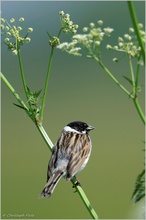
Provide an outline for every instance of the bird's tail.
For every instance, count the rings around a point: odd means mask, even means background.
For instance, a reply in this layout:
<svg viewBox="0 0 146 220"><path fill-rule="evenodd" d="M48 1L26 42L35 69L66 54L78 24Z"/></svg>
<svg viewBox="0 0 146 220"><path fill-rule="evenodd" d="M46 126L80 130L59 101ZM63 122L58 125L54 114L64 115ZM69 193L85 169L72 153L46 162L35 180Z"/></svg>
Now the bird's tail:
<svg viewBox="0 0 146 220"><path fill-rule="evenodd" d="M47 197L50 197L54 190L57 184L61 178L63 176L64 176L65 173L62 171L59 170L53 174L48 180L43 190L39 196L40 199L45 197L49 198Z"/></svg>

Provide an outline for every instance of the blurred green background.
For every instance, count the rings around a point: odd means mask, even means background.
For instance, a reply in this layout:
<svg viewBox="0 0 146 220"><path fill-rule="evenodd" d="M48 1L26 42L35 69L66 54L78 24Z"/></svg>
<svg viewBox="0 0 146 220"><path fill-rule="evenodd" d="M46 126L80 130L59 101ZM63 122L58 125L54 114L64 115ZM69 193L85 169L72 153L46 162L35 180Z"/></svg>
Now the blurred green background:
<svg viewBox="0 0 146 220"><path fill-rule="evenodd" d="M101 219L139 219L143 218L144 209L142 201L134 206L131 198L134 188L135 179L142 170L144 161L143 149L144 133L144 127L137 113L131 100L112 82L95 61L89 59L74 57L58 50L56 50L54 55L43 124L53 143L55 143L63 127L68 123L74 120L82 120L96 127L91 133L93 149L88 165L85 169L78 177L91 203ZM12 105L17 102L13 96L2 82L2 198L2 218L18 218L17 214L21 214L25 218L43 219L48 218L80 219L91 218L78 195L73 192L71 183L67 183L62 179L50 199L39 200L38 197L45 183L47 167L50 156L50 152L37 130L31 121L22 110ZM60 27L58 12L62 10L70 14L73 21L79 25L79 32L91 22L95 22L98 20L104 20L104 27L110 27L114 29L113 36L103 43L102 57L106 65L128 89L129 85L123 78L122 75L130 76L129 65L125 57L117 65L111 61L116 56L103 48L108 44L116 45L118 37L124 35L132 25L126 1L90 1L57 1L59 2L51 1L2 1L2 17L8 20L13 17L17 19L21 17L25 18L24 26L29 27L33 27L34 31L31 35L31 43L22 47L23 62L27 83L31 90L35 91L43 88L50 52L46 30L52 35L56 35ZM17 57L12 55L3 44L2 46L2 71L22 98L25 100L21 80ZM144 24L145 6L145 1L138 1L134 3L139 22ZM144 75L142 70L140 78L140 85L142 85L142 91L139 96L142 107L144 110ZM69 40L70 35L62 35L60 41Z"/></svg>

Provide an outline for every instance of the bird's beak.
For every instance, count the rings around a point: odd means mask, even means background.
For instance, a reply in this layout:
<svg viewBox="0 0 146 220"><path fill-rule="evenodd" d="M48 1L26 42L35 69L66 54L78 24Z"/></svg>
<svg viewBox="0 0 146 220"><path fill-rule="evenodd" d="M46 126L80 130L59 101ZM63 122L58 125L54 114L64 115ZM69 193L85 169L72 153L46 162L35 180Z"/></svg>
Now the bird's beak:
<svg viewBox="0 0 146 220"><path fill-rule="evenodd" d="M88 125L87 130L89 131L94 129L96 127L94 127L90 125Z"/></svg>

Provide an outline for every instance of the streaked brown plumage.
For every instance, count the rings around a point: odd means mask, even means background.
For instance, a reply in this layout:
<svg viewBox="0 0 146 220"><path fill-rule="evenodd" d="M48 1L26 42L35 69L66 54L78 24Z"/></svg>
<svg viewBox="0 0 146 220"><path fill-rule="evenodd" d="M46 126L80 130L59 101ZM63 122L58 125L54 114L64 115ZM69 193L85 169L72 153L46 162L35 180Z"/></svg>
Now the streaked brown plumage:
<svg viewBox="0 0 146 220"><path fill-rule="evenodd" d="M80 121L70 123L66 126L65 126L57 142L54 147L50 160L48 165L47 180L46 184L42 192L39 197L40 198L46 197L50 197L54 190L58 182L62 176L66 176L66 180L68 181L74 177L79 172L85 167L89 159L92 147L91 140L89 135L89 131L95 128L91 126L90 126L85 123Z"/></svg>

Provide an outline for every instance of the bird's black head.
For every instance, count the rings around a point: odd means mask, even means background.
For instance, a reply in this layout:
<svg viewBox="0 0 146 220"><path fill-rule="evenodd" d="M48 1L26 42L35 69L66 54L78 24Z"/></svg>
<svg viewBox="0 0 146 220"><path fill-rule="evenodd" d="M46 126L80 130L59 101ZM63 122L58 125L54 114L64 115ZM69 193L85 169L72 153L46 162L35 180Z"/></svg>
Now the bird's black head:
<svg viewBox="0 0 146 220"><path fill-rule="evenodd" d="M89 131L94 129L94 127L90 125L87 124L87 123L80 121L75 121L70 123L66 126L68 126L73 129L77 131L82 133L86 133L89 132Z"/></svg>

